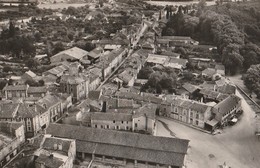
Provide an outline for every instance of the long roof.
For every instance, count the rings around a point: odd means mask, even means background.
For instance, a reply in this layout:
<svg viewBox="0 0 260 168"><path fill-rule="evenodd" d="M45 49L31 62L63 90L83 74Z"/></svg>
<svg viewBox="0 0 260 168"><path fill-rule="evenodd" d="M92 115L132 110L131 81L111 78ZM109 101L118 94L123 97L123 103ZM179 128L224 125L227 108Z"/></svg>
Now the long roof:
<svg viewBox="0 0 260 168"><path fill-rule="evenodd" d="M225 99L213 107L215 109L217 109L217 112L223 115L230 111L232 109L238 104L241 99L235 95L231 95L229 96Z"/></svg>
<svg viewBox="0 0 260 168"><path fill-rule="evenodd" d="M86 127L69 125L59 124L51 124L47 129L47 133L57 137L69 138L70 139L76 139L76 148L77 152L93 153L107 156L138 160L139 160L167 165L183 166L184 158L187 152L189 140L170 138L153 136L129 132L124 132L111 130L91 128Z"/></svg>
<svg viewBox="0 0 260 168"><path fill-rule="evenodd" d="M87 55L88 53L88 52L77 47L72 47L74 48L71 48L67 50L62 51L51 57L61 56L59 55L61 55L65 54L76 59L80 59Z"/></svg>

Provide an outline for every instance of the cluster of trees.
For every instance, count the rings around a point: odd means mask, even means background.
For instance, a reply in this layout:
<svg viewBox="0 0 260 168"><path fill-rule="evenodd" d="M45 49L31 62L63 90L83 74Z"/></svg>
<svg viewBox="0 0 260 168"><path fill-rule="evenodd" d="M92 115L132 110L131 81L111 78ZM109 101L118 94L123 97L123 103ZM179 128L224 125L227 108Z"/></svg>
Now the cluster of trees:
<svg viewBox="0 0 260 168"><path fill-rule="evenodd" d="M260 64L256 64L258 65L253 65L248 69L246 74L243 77L244 83L249 90L255 93L256 93L258 99L259 97L260 99Z"/></svg>
<svg viewBox="0 0 260 168"><path fill-rule="evenodd" d="M244 39L245 39L244 35L237 27L230 17L216 13L216 12L211 11L207 10L209 11L203 12L200 16L200 28L201 36L204 38L212 38L209 40L213 40L214 44L218 47L218 51L222 57L221 58L222 62L225 66L226 68L226 72L229 74L235 74L239 69L243 68L243 64L244 60L243 56L240 53L240 49L244 44Z"/></svg>
<svg viewBox="0 0 260 168"><path fill-rule="evenodd" d="M141 89L142 92L151 92L155 93L160 94L164 91L162 90L166 90L170 93L173 93L176 86L177 79L177 75L176 74L172 68L157 69L153 69L150 67L146 67L144 70L140 71L139 77L142 77L148 79L148 81Z"/></svg>
<svg viewBox="0 0 260 168"><path fill-rule="evenodd" d="M19 34L19 28L18 30L10 20L9 28L3 31L2 32L0 38L0 54L9 55L11 55L16 58L21 59L25 59L35 56L36 50L35 46L34 45L34 38L30 36L20 35Z"/></svg>

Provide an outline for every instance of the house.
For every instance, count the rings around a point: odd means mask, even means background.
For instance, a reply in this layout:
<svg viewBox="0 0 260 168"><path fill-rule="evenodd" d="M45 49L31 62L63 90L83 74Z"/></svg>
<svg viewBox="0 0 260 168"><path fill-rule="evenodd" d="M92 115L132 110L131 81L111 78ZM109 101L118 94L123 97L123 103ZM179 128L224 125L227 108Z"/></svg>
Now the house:
<svg viewBox="0 0 260 168"><path fill-rule="evenodd" d="M215 67L215 71L216 69L217 73L223 76L225 76L225 66L221 64L216 64Z"/></svg>
<svg viewBox="0 0 260 168"><path fill-rule="evenodd" d="M127 53L127 50L124 48L120 48L115 50L114 50L110 52L107 54L102 55L102 58L101 56L99 64L97 64L97 67L102 69L102 78L104 79L112 73L118 66L122 61L123 59L123 57L125 57Z"/></svg>
<svg viewBox="0 0 260 168"><path fill-rule="evenodd" d="M35 152L34 154L36 159L35 158L34 164L35 162L35 168L72 168L73 166L73 161L75 160L76 154L76 143L74 139L69 139L54 137L50 137L50 135L45 135L42 139L42 140L39 147Z"/></svg>
<svg viewBox="0 0 260 168"><path fill-rule="evenodd" d="M49 75L57 77L61 77L66 71L68 71L70 65L68 64L70 63L66 63L62 64L53 68L50 69L44 72L43 71L43 76L47 76Z"/></svg>
<svg viewBox="0 0 260 168"><path fill-rule="evenodd" d="M87 55L88 59L93 63L98 60L100 56L101 56L103 52L103 48L99 47L96 48L90 51Z"/></svg>
<svg viewBox="0 0 260 168"><path fill-rule="evenodd" d="M0 147L0 167L2 167L17 155L20 151L22 146L25 141L25 139L24 126L22 122L2 122L1 120L0 125L0 142L1 140Z"/></svg>
<svg viewBox="0 0 260 168"><path fill-rule="evenodd" d="M123 166L128 165L132 165L136 167L144 167L144 164L153 166L158 165L166 167L173 167L180 168L184 166L185 158L187 153L189 141L188 140L171 138L153 136L128 132L111 130L107 129L100 129L60 124L52 124L47 128L47 133L57 137L62 138L76 139L76 152L77 157L82 159L86 159L86 158L105 163L109 162L111 164L119 164ZM92 136L85 136L90 135Z"/></svg>
<svg viewBox="0 0 260 168"><path fill-rule="evenodd" d="M202 71L202 76L207 79L216 80L220 79L221 78L221 74L217 73L218 72L214 69L212 68L208 68Z"/></svg>
<svg viewBox="0 0 260 168"><path fill-rule="evenodd" d="M29 70L30 71L26 71L21 77L21 78L24 82L27 81L35 81L37 79L37 75L33 72Z"/></svg>
<svg viewBox="0 0 260 168"><path fill-rule="evenodd" d="M64 75L61 77L60 84L60 89L62 93L72 94L72 102L75 103L78 101L83 99L87 97L86 96L88 92L88 85L89 81L84 80L83 78L79 76Z"/></svg>
<svg viewBox="0 0 260 168"><path fill-rule="evenodd" d="M169 45L170 46L176 46L191 45L195 43L195 42L191 37L183 36L162 36L158 39L164 39L166 42L168 39Z"/></svg>
<svg viewBox="0 0 260 168"><path fill-rule="evenodd" d="M17 98L28 97L27 93L29 86L30 85L8 85L3 88L3 89L5 96L6 100L7 99Z"/></svg>
<svg viewBox="0 0 260 168"><path fill-rule="evenodd" d="M228 121L231 120L234 115L241 110L241 99L238 97L234 95L231 95L229 96L213 107L212 111L215 116L214 118L221 124L219 125L223 125L223 126L227 125Z"/></svg>
<svg viewBox="0 0 260 168"><path fill-rule="evenodd" d="M148 56L146 62L147 63L153 65L163 65L167 62L169 61L169 57L167 56L152 54L148 54Z"/></svg>
<svg viewBox="0 0 260 168"><path fill-rule="evenodd" d="M87 56L88 52L77 47L72 47L74 48L71 48L67 50L62 51L51 57L50 60L52 64L56 64L64 61L74 61L79 60L86 56Z"/></svg>
<svg viewBox="0 0 260 168"><path fill-rule="evenodd" d="M118 79L122 80L122 85L126 87L130 87L134 85L135 79L137 79L137 74L139 73L135 70L136 69L128 68L126 69L118 75Z"/></svg>
<svg viewBox="0 0 260 168"><path fill-rule="evenodd" d="M188 95L189 99L193 99L197 97L196 96L200 90L200 88L198 86L190 84L191 83L184 83L182 86L182 87L186 92L187 90L187 97Z"/></svg>
<svg viewBox="0 0 260 168"><path fill-rule="evenodd" d="M26 138L33 137L38 132L42 129L44 129L48 126L50 121L49 116L49 111L43 107L37 104L23 103L1 103L0 116L0 121L21 122L23 122L25 130L25 136Z"/></svg>
<svg viewBox="0 0 260 168"><path fill-rule="evenodd" d="M49 94L42 98L43 99L38 100L36 104L38 104L42 106L44 108L49 111L49 122L55 122L61 118L64 112L62 108L62 101L58 96Z"/></svg>
<svg viewBox="0 0 260 168"><path fill-rule="evenodd" d="M227 98L229 95L225 93L221 93L213 90L207 89L201 89L199 92L199 93L201 96L201 100L206 103L207 102L212 102L212 101L217 103Z"/></svg>
<svg viewBox="0 0 260 168"><path fill-rule="evenodd" d="M235 85L229 84L225 84L225 85L217 87L217 91L221 93L228 94L236 94L236 92L237 90Z"/></svg>
<svg viewBox="0 0 260 168"><path fill-rule="evenodd" d="M46 96L47 92L47 88L44 86L36 87L30 86L27 91L27 96L30 97L36 97L40 98Z"/></svg>
<svg viewBox="0 0 260 168"><path fill-rule="evenodd" d="M193 66L199 68L207 68L211 67L212 63L213 65L213 61L212 59L204 58L200 58L192 57L190 58L189 59L189 63Z"/></svg>
<svg viewBox="0 0 260 168"><path fill-rule="evenodd" d="M203 128L205 127L205 122L210 119L211 115L211 109L212 107L210 105L191 100L187 99L177 98L171 98L173 99L169 99L163 100L163 101L159 107L159 115L161 115L169 117L180 121L194 126L196 127Z"/></svg>

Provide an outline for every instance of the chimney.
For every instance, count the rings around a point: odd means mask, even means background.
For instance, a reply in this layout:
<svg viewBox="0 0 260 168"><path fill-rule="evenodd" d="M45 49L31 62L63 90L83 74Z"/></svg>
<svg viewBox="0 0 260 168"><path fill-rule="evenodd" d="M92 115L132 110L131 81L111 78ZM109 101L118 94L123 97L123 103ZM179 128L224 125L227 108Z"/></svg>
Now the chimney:
<svg viewBox="0 0 260 168"><path fill-rule="evenodd" d="M50 158L52 159L53 158L53 154L50 154L49 157Z"/></svg>
<svg viewBox="0 0 260 168"><path fill-rule="evenodd" d="M58 150L62 150L62 144L58 144Z"/></svg>
<svg viewBox="0 0 260 168"><path fill-rule="evenodd" d="M55 142L54 146L54 150L57 150L58 148L58 146Z"/></svg>

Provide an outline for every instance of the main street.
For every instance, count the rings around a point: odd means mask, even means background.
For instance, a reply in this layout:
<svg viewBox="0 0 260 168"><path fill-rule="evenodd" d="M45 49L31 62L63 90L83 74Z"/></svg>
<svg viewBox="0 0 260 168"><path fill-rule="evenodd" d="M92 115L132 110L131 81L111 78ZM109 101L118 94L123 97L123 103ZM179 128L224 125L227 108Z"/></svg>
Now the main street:
<svg viewBox="0 0 260 168"><path fill-rule="evenodd" d="M243 107L244 112L237 124L231 127L224 128L223 132L222 134L214 135L207 134L181 124L171 120L165 119L160 118L160 120L166 123L171 131L176 136L171 136L169 131L161 124L163 123L158 122L158 126L157 135L160 136L174 137L188 139L190 140L190 148L188 152L187 161L187 168L218 168L219 165L223 165L224 161L229 167L234 168L259 168L260 162L259 155L260 157L260 142L254 134L255 127L254 122L255 113L246 102L242 97L242 109ZM239 93L238 96L243 97Z"/></svg>

